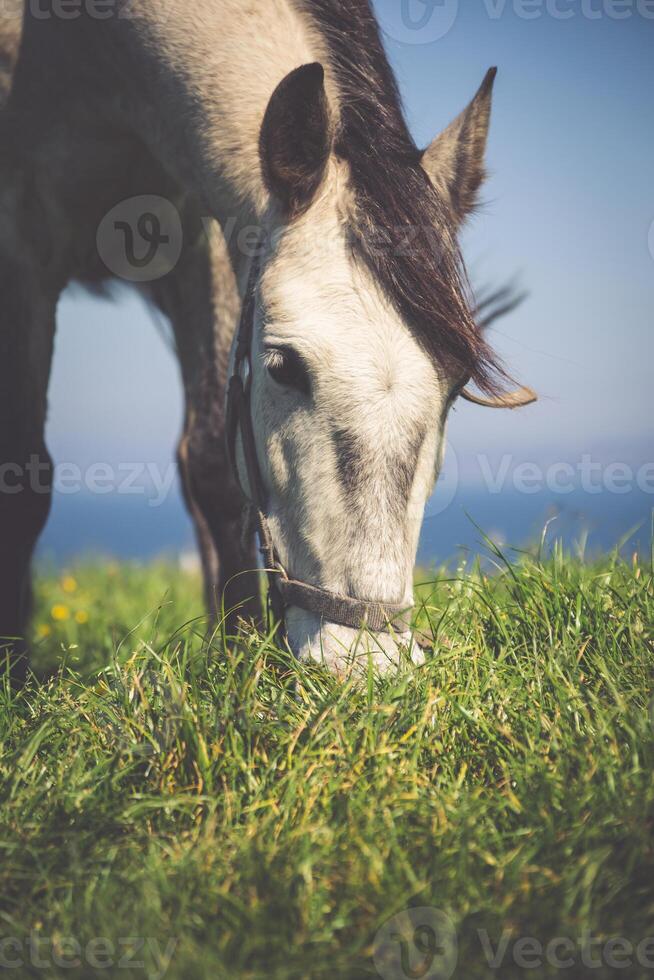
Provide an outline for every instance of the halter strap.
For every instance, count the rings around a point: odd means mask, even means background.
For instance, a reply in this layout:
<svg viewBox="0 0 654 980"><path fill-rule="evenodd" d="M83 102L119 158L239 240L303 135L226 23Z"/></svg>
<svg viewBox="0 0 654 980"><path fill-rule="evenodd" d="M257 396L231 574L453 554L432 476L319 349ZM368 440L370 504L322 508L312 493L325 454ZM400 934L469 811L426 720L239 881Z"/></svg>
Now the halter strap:
<svg viewBox="0 0 654 980"><path fill-rule="evenodd" d="M235 474L239 480L236 446L237 437L240 430L248 487L242 489L253 505L260 548L269 585L268 595L272 613L277 622L283 622L287 608L294 606L315 614L332 623L358 630L364 627L376 632L396 633L410 631L412 606L359 599L335 593L304 582L291 579L280 561L273 541L267 514L267 497L258 460L251 408L252 354L259 262L255 259L252 265L244 298L238 331L233 368L228 387L227 402L227 433L228 451Z"/></svg>
<svg viewBox="0 0 654 980"><path fill-rule="evenodd" d="M295 606L323 617L329 622L358 629L363 626L374 632L408 632L411 627L411 609L407 610L406 604L389 604L355 599L348 596L335 593L298 581L281 578L276 580L276 589L281 595L285 607Z"/></svg>

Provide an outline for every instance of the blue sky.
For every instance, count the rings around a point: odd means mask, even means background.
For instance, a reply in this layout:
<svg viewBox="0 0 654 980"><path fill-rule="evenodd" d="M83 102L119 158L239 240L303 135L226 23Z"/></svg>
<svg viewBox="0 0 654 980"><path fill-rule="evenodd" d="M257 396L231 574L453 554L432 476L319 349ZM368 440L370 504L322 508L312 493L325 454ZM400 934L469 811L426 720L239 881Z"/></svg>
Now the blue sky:
<svg viewBox="0 0 654 980"><path fill-rule="evenodd" d="M387 32L387 48L398 75L411 127L420 143L425 144L470 100L489 65L499 66L488 158L490 176L483 193L484 206L465 231L464 246L473 281L484 285L516 276L531 295L521 309L499 325L492 338L516 377L539 390L540 405L518 413L490 412L464 404L451 420L450 441L461 468L472 471L475 453L512 454L523 460L577 459L582 452L638 464L652 458L653 385L654 229L654 3L633 0L530 0L523 6L519 0L431 0L441 30L454 17L451 29L432 41L433 20L424 31L407 29L400 0L378 0L376 6ZM176 365L140 300L126 292L114 306L76 293L62 299L51 398L49 439L55 458L80 461L168 461L179 431L182 409ZM428 11L423 0L404 0L415 22ZM552 15L551 10L573 13L568 20Z"/></svg>
<svg viewBox="0 0 654 980"><path fill-rule="evenodd" d="M531 297L513 317L498 326L497 345L516 375L536 387L543 397L538 408L502 417L465 407L454 422L451 439L464 450L500 444L538 453L574 453L586 445L639 454L651 439L654 402L651 379L653 355L654 259L648 248L648 233L654 217L654 112L654 22L635 15L619 22L607 16L591 21L581 15L581 3L560 3L578 13L564 22L545 14L534 20L522 20L508 1L501 18L493 20L482 1L462 4L452 31L433 45L388 44L399 75L413 130L424 143L464 105L489 65L499 66L488 158L491 176L484 191L484 212L471 223L464 243L474 279L482 283L518 272ZM396 0L380 0L380 11L396 9Z"/></svg>

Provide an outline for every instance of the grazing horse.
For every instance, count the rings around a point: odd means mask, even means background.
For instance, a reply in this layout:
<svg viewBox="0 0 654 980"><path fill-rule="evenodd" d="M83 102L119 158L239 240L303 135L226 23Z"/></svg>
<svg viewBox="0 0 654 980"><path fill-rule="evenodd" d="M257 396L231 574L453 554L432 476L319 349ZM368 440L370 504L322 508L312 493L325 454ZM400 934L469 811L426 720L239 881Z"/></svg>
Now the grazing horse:
<svg viewBox="0 0 654 980"><path fill-rule="evenodd" d="M15 678L24 675L32 551L49 513L53 465L43 438L58 297L71 280L98 286L116 271L99 230L121 202L164 200L179 218L177 253L169 268L141 277L141 287L172 324L186 393L185 429L178 452L184 490L197 530L210 604L220 596L244 618L257 615L255 534L244 532L244 513L254 512L267 562L285 588L275 589L292 651L341 669L355 643L381 667L398 659L398 644L408 643L413 570L423 510L440 468L448 411L471 379L485 404L513 407L529 400L529 393L504 394L507 378L484 339L467 286L456 236L482 185L494 70L490 70L469 107L423 152L415 146L405 123L396 86L368 0L100 0L26 0L22 13L5 6L0 22L0 624ZM139 223L115 222L127 246ZM231 375L235 397L227 413L226 389Z"/></svg>

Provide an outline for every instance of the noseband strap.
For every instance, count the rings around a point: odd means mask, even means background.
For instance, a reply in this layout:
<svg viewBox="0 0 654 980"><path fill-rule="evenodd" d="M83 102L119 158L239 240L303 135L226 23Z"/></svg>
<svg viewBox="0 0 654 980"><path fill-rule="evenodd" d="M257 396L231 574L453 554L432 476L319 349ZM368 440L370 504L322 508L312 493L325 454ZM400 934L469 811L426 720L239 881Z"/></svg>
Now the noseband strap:
<svg viewBox="0 0 654 980"><path fill-rule="evenodd" d="M240 430L248 487L241 487L253 506L262 557L269 584L269 600L273 616L278 623L285 621L285 612L290 607L297 607L321 617L328 622L358 630L363 627L375 632L403 633L410 631L412 606L363 600L331 592L290 578L280 561L272 538L267 512L267 497L258 460L251 408L252 354L259 262L255 260L252 266L243 303L235 350L234 362L227 395L227 437L229 454L235 474L239 478L236 447L238 434Z"/></svg>
<svg viewBox="0 0 654 980"><path fill-rule="evenodd" d="M277 578L276 587L286 607L295 606L323 617L326 621L359 630L363 626L374 632L391 632L403 633L411 630L411 610L404 605L394 604L385 604L360 600L330 592L301 582L282 578Z"/></svg>

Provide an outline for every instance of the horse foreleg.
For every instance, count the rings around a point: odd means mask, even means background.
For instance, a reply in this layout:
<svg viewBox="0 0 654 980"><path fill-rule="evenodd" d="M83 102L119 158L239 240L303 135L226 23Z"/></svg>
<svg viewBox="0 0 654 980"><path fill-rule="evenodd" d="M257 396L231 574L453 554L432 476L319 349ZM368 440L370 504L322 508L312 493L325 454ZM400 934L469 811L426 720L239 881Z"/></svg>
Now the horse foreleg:
<svg viewBox="0 0 654 980"><path fill-rule="evenodd" d="M187 505L194 521L203 564L207 605L214 620L226 609L228 630L232 631L240 619L259 619L261 611L256 557L252 537L248 538L243 526L244 500L232 473L227 455L225 435L225 389L230 345L239 308L239 298L222 233L216 223L201 234L198 243L185 249L177 268L155 289L155 300L171 320L182 371L186 404L186 420L178 454L181 476Z"/></svg>
<svg viewBox="0 0 654 980"><path fill-rule="evenodd" d="M44 230L30 225L29 202L21 179L0 168L0 671L4 672L8 663L13 682L22 683L27 671L26 635L31 603L30 565L33 551L50 509L52 486L52 463L44 442L47 389L51 362L56 294L48 290L36 238Z"/></svg>

